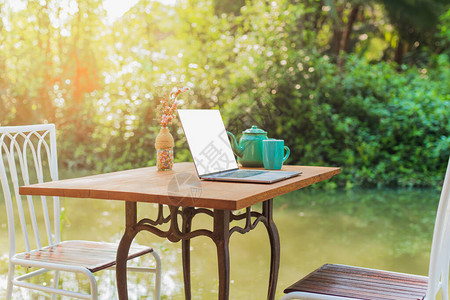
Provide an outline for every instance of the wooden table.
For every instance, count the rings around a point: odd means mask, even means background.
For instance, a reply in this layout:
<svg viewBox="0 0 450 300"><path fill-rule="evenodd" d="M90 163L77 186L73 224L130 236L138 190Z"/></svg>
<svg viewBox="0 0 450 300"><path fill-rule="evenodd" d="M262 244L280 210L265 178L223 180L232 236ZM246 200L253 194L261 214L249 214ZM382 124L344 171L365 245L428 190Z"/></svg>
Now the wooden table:
<svg viewBox="0 0 450 300"><path fill-rule="evenodd" d="M304 172L299 176L272 184L237 183L233 182L199 181L193 163L176 163L171 171L158 172L155 167L143 168L78 178L57 181L20 187L20 195L38 195L80 198L89 198L125 201L126 219L125 232L119 244L117 255L116 275L119 299L127 299L127 288L126 259L129 248L135 236L141 231L148 231L160 237L166 238L172 242L182 241L182 255L185 290L185 299L191 299L190 275L190 239L199 236L206 236L212 239L217 249L219 281L219 300L229 299L230 275L229 244L230 236L236 232L243 234L255 228L260 221L264 224L268 232L271 248L271 258L268 294L268 299L274 299L278 275L280 256L280 244L278 232L273 219L273 198L327 179L340 173L340 168L330 167L295 166L283 166L283 170ZM137 221L137 202L159 203L157 219L144 218ZM213 230L205 229L191 230L192 219L199 214L205 214L213 218ZM245 227L236 226L230 227L230 223L236 220L245 220ZM252 210L252 205L262 202L262 212ZM163 205L168 205L170 213L164 216ZM169 229L163 230L158 227L169 222ZM245 208L245 212L232 212ZM179 215L182 219L181 224L177 221Z"/></svg>

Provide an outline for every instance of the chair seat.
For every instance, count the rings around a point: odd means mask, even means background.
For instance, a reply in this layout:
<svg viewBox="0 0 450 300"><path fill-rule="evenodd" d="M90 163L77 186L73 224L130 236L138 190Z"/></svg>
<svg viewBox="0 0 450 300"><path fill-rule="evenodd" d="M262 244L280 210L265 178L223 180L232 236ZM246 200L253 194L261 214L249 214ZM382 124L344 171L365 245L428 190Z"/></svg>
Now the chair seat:
<svg viewBox="0 0 450 300"><path fill-rule="evenodd" d="M325 264L288 288L284 291L285 293L298 292L305 292L351 298L373 300L386 299L423 299L426 293L427 288L428 278L420 276L383 271L349 266L329 264Z"/></svg>
<svg viewBox="0 0 450 300"><path fill-rule="evenodd" d="M14 256L14 258L39 262L48 263L62 264L66 265L84 267L93 273L114 266L116 263L116 253L118 245L113 243L109 243L86 241L77 241L65 241L53 246L49 246L44 248L26 253L21 253ZM149 247L137 245L133 245L130 247L128 259L132 259L148 253L153 252L153 248Z"/></svg>

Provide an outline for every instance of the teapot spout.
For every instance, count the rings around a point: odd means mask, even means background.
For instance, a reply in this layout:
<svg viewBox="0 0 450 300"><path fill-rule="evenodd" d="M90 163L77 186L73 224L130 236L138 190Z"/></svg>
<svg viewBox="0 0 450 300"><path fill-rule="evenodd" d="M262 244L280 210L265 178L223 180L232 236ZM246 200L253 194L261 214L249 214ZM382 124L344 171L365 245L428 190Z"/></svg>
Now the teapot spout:
<svg viewBox="0 0 450 300"><path fill-rule="evenodd" d="M231 137L231 143L232 149L235 155L239 156L237 157L242 157L244 149L243 147L239 146L235 137L231 132L227 131L228 136Z"/></svg>

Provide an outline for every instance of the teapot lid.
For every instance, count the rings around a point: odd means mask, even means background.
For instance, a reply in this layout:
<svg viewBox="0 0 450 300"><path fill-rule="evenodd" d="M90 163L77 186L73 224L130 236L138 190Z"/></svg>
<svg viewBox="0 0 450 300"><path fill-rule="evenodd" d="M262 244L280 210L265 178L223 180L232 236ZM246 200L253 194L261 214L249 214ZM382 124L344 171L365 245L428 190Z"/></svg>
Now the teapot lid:
<svg viewBox="0 0 450 300"><path fill-rule="evenodd" d="M244 131L243 132L243 133L248 134L266 134L267 132L261 129L254 125L251 128L247 129Z"/></svg>

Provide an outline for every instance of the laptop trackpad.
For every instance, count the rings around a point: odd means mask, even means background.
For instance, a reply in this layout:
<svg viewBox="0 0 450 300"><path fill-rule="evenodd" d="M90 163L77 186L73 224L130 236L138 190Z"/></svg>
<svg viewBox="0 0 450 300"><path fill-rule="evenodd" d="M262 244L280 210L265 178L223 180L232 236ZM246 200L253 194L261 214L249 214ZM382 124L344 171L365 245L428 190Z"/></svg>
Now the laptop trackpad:
<svg viewBox="0 0 450 300"><path fill-rule="evenodd" d="M202 178L212 180L234 181L249 182L256 182L269 183L296 176L302 172L280 171L254 170L241 170L243 169L232 172L228 172L221 174L212 175Z"/></svg>

